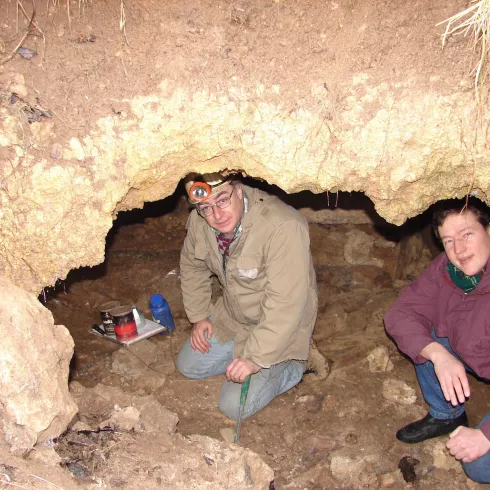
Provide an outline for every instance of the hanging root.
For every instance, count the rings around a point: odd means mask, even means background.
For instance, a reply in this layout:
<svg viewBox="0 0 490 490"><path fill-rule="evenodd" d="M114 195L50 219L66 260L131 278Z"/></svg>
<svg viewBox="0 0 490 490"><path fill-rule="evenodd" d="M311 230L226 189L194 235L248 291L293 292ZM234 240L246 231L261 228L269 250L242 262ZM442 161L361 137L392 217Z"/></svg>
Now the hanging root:
<svg viewBox="0 0 490 490"><path fill-rule="evenodd" d="M69 26L69 30L70 32L72 31L71 24L70 5L70 0L66 0L67 12Z"/></svg>
<svg viewBox="0 0 490 490"><path fill-rule="evenodd" d="M445 31L442 37L442 45L444 49L447 39L451 34L462 33L464 37L471 32L473 36L473 48L475 51L479 47L480 51L477 63L473 70L475 77L475 94L478 102L481 102L480 89L485 85L488 68L488 64L490 57L490 0L471 0L472 5L463 11L436 25L447 23Z"/></svg>
<svg viewBox="0 0 490 490"><path fill-rule="evenodd" d="M126 23L125 4L125 0L121 0L120 7L120 30L124 37L125 42L129 47L129 43L127 39L126 32Z"/></svg>

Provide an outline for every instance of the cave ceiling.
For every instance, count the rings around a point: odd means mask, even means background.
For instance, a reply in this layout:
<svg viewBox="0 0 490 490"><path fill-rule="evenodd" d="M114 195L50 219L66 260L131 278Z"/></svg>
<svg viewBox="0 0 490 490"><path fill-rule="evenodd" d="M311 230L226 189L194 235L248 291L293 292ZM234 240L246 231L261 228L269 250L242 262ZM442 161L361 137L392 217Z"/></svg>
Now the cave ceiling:
<svg viewBox="0 0 490 490"><path fill-rule="evenodd" d="M62 3L38 5L23 45L37 54L29 59L13 52L32 19L32 5L24 3L25 16L11 0L1 4L3 60L0 72L0 272L20 287L35 293L65 277L72 268L97 265L104 260L105 238L117 213L168 197L187 173L232 169L267 181L290 193L306 190L314 192L363 191L373 202L377 213L398 226L441 199L472 194L487 202L490 195L489 154L487 136L489 116L485 105L476 102L472 70L474 59L465 36L452 36L442 50L441 37L445 25L436 25L467 6L461 1L407 2L332 1L186 2L94 2L72 2L70 14Z"/></svg>

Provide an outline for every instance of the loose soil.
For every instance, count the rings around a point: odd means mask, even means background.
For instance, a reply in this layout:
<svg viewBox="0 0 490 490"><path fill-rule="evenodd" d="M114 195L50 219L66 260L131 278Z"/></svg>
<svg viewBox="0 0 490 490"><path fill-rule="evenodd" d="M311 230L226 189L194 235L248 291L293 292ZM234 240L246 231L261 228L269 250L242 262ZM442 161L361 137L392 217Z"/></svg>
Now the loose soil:
<svg viewBox="0 0 490 490"><path fill-rule="evenodd" d="M158 92L162 80L175 81L183 90L222 94L231 87L241 87L253 93L260 87L280 87L281 104L286 112L302 107L318 107L318 94L312 94L312 85L322 88L330 109L324 116L341 127L340 112L351 104L344 87L350 87L352 78L360 73L381 83L405 82L426 73L425 81L419 80L421 95L430 90L449 91L453 80L460 80L469 75L471 64L467 43L451 37L442 51L440 36L445 27L436 25L465 8L458 0L423 2L351 0L326 2L268 0L215 2L211 0L166 2L125 0L91 1L86 0L72 1L69 15L64 1L34 2L5 0L0 5L0 61L14 56L0 67L0 102L19 118L27 144L31 143L29 122L52 123L48 136L36 131L36 138L62 144L73 136L83 138L96 124L98 118L115 114L126 118L128 105L123 100ZM24 34L33 12L32 5L36 7L34 26L22 45L38 54L28 60L13 52ZM23 75L29 93L12 98L11 83L17 75ZM33 150L38 157L49 156L53 149L38 142ZM16 7L23 4L26 15ZM358 118L369 118L370 114L361 114ZM267 102L267 90L261 99Z"/></svg>

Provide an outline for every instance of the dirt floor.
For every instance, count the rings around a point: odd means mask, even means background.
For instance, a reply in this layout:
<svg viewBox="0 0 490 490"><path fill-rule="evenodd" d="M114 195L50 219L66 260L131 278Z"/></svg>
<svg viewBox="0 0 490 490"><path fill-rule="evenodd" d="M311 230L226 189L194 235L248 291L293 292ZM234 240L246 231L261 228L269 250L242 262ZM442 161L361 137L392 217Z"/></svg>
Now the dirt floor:
<svg viewBox="0 0 490 490"><path fill-rule="evenodd" d="M411 363L399 354L384 332L382 321L383 314L406 281L393 278L399 271L400 230L385 224L333 224L310 223L312 246L319 284L320 310L314 336L318 348L329 361L331 373L326 380L317 380L315 373L307 374L301 384L275 400L265 409L243 423L240 443L261 456L275 472L275 489L392 488L463 489L479 487L467 479L459 466L441 448L442 443L435 440L409 447L395 440L394 433L398 427L425 414L426 408L420 394ZM220 429L235 426L217 408L222 377L199 381L188 380L175 371L174 359L191 331L180 300L178 259L188 213L185 201L178 195L165 201L148 205L144 210L122 213L108 236L106 262L98 267L73 271L65 282L46 292L46 305L52 312L56 322L67 326L76 342L71 378L86 387L95 387L98 383L119 388L128 393L153 394L163 406L179 416L177 432L184 436L199 434L222 440ZM156 389L139 385L130 377L114 373L114 353L122 347L89 333L91 325L98 320L97 305L109 300L136 303L149 319L148 299L155 292L163 293L171 307L176 325L176 332L170 336L156 335L148 341L167 353L165 367L158 366L158 373L165 373L166 382ZM77 478L98 478L114 482L111 465L119 450L112 448L105 464L96 464L79 455L75 457L66 452L67 444L62 438L58 451L63 455L65 464ZM472 399L468 406L469 419L475 424L489 410L490 392L487 386L472 380ZM367 245L372 238L372 246L367 254L358 253L359 263L349 263L349 241L359 234ZM398 470L400 459L408 456L417 459L415 482L406 483ZM375 347L386 347L386 361L371 364L368 357ZM112 433L90 434L101 443L114 445ZM356 209L349 211L352 221L367 215ZM426 250L416 260L426 262L429 256ZM84 433L84 444L97 444L88 439ZM118 485L128 489L127 481L121 480ZM404 382L401 395L396 381ZM411 395L408 386L417 398L405 402ZM78 418L84 420L83 407ZM302 201L296 195L291 201ZM344 203L348 194L341 194ZM316 203L325 196L316 196Z"/></svg>

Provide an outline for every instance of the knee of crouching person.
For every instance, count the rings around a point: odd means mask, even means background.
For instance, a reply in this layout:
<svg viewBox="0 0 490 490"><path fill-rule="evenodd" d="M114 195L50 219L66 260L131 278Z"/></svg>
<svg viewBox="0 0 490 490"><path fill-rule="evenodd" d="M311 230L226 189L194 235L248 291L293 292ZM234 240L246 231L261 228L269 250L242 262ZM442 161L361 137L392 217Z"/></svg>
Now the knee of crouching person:
<svg viewBox="0 0 490 490"><path fill-rule="evenodd" d="M485 484L490 483L490 471L487 465L484 456L472 462L468 463L462 462L463 469L468 477L472 480L478 483Z"/></svg>
<svg viewBox="0 0 490 490"><path fill-rule="evenodd" d="M201 379L202 377L194 368L193 370L193 365L189 363L185 356L180 353L177 358L176 363L177 370L184 376L191 379Z"/></svg>

